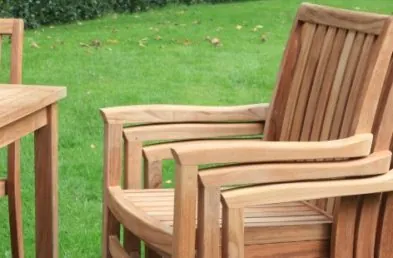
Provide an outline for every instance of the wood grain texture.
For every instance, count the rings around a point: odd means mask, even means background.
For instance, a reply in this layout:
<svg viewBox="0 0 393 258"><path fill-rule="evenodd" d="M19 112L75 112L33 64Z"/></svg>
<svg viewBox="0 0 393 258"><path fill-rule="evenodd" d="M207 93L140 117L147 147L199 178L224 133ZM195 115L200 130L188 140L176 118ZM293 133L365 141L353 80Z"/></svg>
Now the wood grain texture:
<svg viewBox="0 0 393 258"><path fill-rule="evenodd" d="M331 258L344 258L353 257L354 253L355 243L357 213L359 202L359 196L349 196L340 198L340 204L334 219L332 236L331 245Z"/></svg>
<svg viewBox="0 0 393 258"><path fill-rule="evenodd" d="M120 234L120 225L109 208L109 199L108 188L112 186L121 185L121 161L122 139L122 124L108 124L106 123L104 127L104 175L103 186L104 190L103 205L103 213L102 256L104 258L111 258L109 247L109 236L115 236L119 238Z"/></svg>
<svg viewBox="0 0 393 258"><path fill-rule="evenodd" d="M348 177L355 177L373 175L380 173L384 173L389 170L391 157L390 151L383 151L374 153L365 158L338 162L289 163L267 164L259 164L232 166L208 169L203 170L199 175L202 183L206 186L238 185L295 181L321 179L334 179Z"/></svg>
<svg viewBox="0 0 393 258"><path fill-rule="evenodd" d="M299 9L298 15L298 19L307 22L332 26L345 29L358 31L363 33L380 34L384 27L388 16L382 15L372 14L363 12L357 12L312 4L304 3Z"/></svg>
<svg viewBox="0 0 393 258"><path fill-rule="evenodd" d="M364 42L365 34L361 33L357 33L354 38L351 50L349 55L342 82L341 87L337 100L336 106L334 112L332 125L329 137L329 139L335 139L339 138L342 125L344 119L347 115L345 111L348 106L347 102L351 88L353 87L352 83L355 78L354 75L359 62L360 53ZM342 137L346 137L349 135L345 135Z"/></svg>
<svg viewBox="0 0 393 258"><path fill-rule="evenodd" d="M16 258L19 257L21 258L24 257L23 240L23 232L22 209L21 187L20 182L20 145L19 141L12 144L8 149L8 173L7 182L6 186L7 186L9 217L10 228L11 238L11 242L12 256Z"/></svg>
<svg viewBox="0 0 393 258"><path fill-rule="evenodd" d="M53 104L47 108L47 125L34 132L35 153L35 176L36 222L36 257L58 257L58 128L57 105ZM46 199L46 202L41 201Z"/></svg>
<svg viewBox="0 0 393 258"><path fill-rule="evenodd" d="M117 236L110 236L109 239L109 248L111 256L115 258L133 258L133 257L127 254L122 247L119 240Z"/></svg>
<svg viewBox="0 0 393 258"><path fill-rule="evenodd" d="M175 180L176 182L175 188L174 219L173 242L173 258L195 258L196 227L195 223L196 219L197 195L197 180L198 166L183 166L176 164Z"/></svg>
<svg viewBox="0 0 393 258"><path fill-rule="evenodd" d="M227 207L224 203L223 208L223 214L222 218L223 222L222 221L223 226L222 235L222 253L223 257L234 258L245 258L244 251L244 220L243 209L234 209Z"/></svg>
<svg viewBox="0 0 393 258"><path fill-rule="evenodd" d="M304 141L308 141L310 138L313 125L315 118L316 111L320 104L318 101L321 91L323 82L325 81L325 77L326 71L328 65L329 59L332 53L334 41L337 31L337 29L333 27L329 27L326 33L321 51L321 55L316 69L314 78L309 97L307 101L307 107L305 112L304 123L302 129L300 140Z"/></svg>
<svg viewBox="0 0 393 258"><path fill-rule="evenodd" d="M272 185L249 187L244 189L228 190L223 192L222 195L229 207L243 207L255 205L293 201L297 201L309 199L315 199L329 197L346 196L366 194L380 192L392 191L393 185L393 171L392 171L385 174L378 176L362 179L354 179L327 181L290 183L287 183Z"/></svg>
<svg viewBox="0 0 393 258"><path fill-rule="evenodd" d="M198 193L198 209L197 226L198 230L197 241L197 258L214 257L219 257L220 251L219 247L220 245L220 226L219 222L220 218L220 187L210 186L205 187L199 182Z"/></svg>
<svg viewBox="0 0 393 258"><path fill-rule="evenodd" d="M306 23L298 26L301 26L300 40L301 40L300 50L295 70L291 84L286 106L283 122L281 130L280 140L284 141L289 139L293 121L295 113L295 107L296 107L304 72L305 71L309 54L316 27L315 23L313 24Z"/></svg>
<svg viewBox="0 0 393 258"><path fill-rule="evenodd" d="M174 158L181 164L196 165L212 163L237 163L298 160L311 159L340 158L360 157L369 155L372 141L372 134L363 134L347 138L338 140L315 142L287 142L283 141L277 142L266 142L268 141L255 142L249 141L246 146L243 141L239 141L203 142L197 142L192 144L177 146L172 148Z"/></svg>
<svg viewBox="0 0 393 258"><path fill-rule="evenodd" d="M137 106L114 107L101 109L102 114L105 120L108 121L123 123L157 123L180 122L216 122L223 121L227 122L232 121L264 121L269 108L269 104L254 104L256 105L251 105L228 107L193 106L171 105L159 105Z"/></svg>
<svg viewBox="0 0 393 258"><path fill-rule="evenodd" d="M8 165L7 174L8 172L7 184L9 199L8 198L9 208L9 215L12 253L13 257L24 257L23 242L22 207L20 177L20 144L19 139L11 143L8 147ZM10 84L22 84L22 70L23 62L22 58L23 52L24 30L24 24L22 19L15 19L13 22L13 30L11 36L11 51ZM20 122L16 125L17 121L2 130L4 134L8 134L3 131L8 129L12 132L27 133L24 129L28 128L35 125L39 128L39 116L36 111L32 116L36 115L35 121L29 125L33 121L26 121L24 125ZM9 128L9 126L16 126L13 128ZM46 123L46 113L45 116L45 125ZM26 118L22 120L30 120ZM0 56L1 54L1 48L0 50Z"/></svg>
<svg viewBox="0 0 393 258"><path fill-rule="evenodd" d="M336 109L337 104L337 100L340 92L342 83L344 79L344 75L347 65L349 57L355 37L355 32L351 31L347 34L344 44L340 57L339 62L337 67L337 71L334 78L333 84L330 90L330 94L326 109L320 140L325 140L330 139L329 136L332 126L334 113Z"/></svg>
<svg viewBox="0 0 393 258"><path fill-rule="evenodd" d="M208 124L177 124L155 125L133 127L124 129L124 134L129 141L136 140L142 141L157 140L199 139L204 138L228 136L237 136L263 134L263 123L244 123L240 124L226 123L225 124L221 123L215 124L210 123Z"/></svg>
<svg viewBox="0 0 393 258"><path fill-rule="evenodd" d="M15 19L0 19L0 34L5 35L11 35L13 33L14 27L14 23Z"/></svg>
<svg viewBox="0 0 393 258"><path fill-rule="evenodd" d="M142 142L138 141L128 141L127 138L124 142L124 175L123 184L125 189L140 189L142 186ZM140 250L141 244L139 239L131 232L125 228L124 231L124 238L123 242L125 251L129 254L131 258L138 257L141 255Z"/></svg>
<svg viewBox="0 0 393 258"><path fill-rule="evenodd" d="M58 101L66 96L66 88L62 87L37 86L0 84L0 128L36 111L44 108L49 105Z"/></svg>
<svg viewBox="0 0 393 258"><path fill-rule="evenodd" d="M149 245L162 251L168 253L172 253L172 229L169 227L161 223L153 217L145 213L138 208L131 202L126 199L122 192L122 189L118 186L108 188L108 204L110 209L113 213L118 221L139 238L145 241L148 241Z"/></svg>
<svg viewBox="0 0 393 258"><path fill-rule="evenodd" d="M358 217L356 234L355 241L355 258L368 258L374 256L375 246L375 242L377 231L377 227L379 216L380 207L382 194L377 193L373 194L362 196L362 201L358 211Z"/></svg>
<svg viewBox="0 0 393 258"><path fill-rule="evenodd" d="M365 85L364 89L359 96L358 105L357 107L359 111L355 114L354 119L353 128L349 133L357 133L369 131L372 129L373 123L379 100L391 58L391 54L393 50L393 37L390 36L393 34L393 26L390 19L381 34L376 40L373 51L370 56L369 63L369 67L364 80Z"/></svg>
<svg viewBox="0 0 393 258"><path fill-rule="evenodd" d="M312 141L320 140L321 131L322 131L325 115L326 110L329 100L329 98L333 82L337 72L337 68L341 54L342 49L344 45L346 35L346 31L341 29L337 31L332 48L336 51L331 52L322 84L320 94L317 102L318 104L313 122L310 139Z"/></svg>
<svg viewBox="0 0 393 258"><path fill-rule="evenodd" d="M353 117L356 111L356 103L362 89L362 83L365 76L365 72L367 68L369 56L371 51L371 48L373 44L375 39L375 35L367 35L364 42L354 77L350 91L346 106L346 114L343 119L340 134L340 138L348 136L351 128Z"/></svg>
<svg viewBox="0 0 393 258"><path fill-rule="evenodd" d="M0 147L3 147L16 141L30 133L41 128L46 125L48 121L47 114L47 109L41 109L14 122L4 126L0 128Z"/></svg>
<svg viewBox="0 0 393 258"><path fill-rule="evenodd" d="M393 192L384 193L381 206L382 207L381 211L381 215L378 227L378 233L376 236L376 248L375 257L380 258L390 258L393 252L393 246L391 242L393 238L393 226L392 222L393 214Z"/></svg>
<svg viewBox="0 0 393 258"><path fill-rule="evenodd" d="M294 241L296 242L278 243L274 244L254 245L245 246L245 257L271 258L286 257L317 258L329 258L329 241L304 241L298 242Z"/></svg>
<svg viewBox="0 0 393 258"><path fill-rule="evenodd" d="M11 52L10 83L15 84L21 84L22 82L22 72L23 62L22 57L23 53L24 31L24 24L23 20L19 19L14 19L13 24L11 39Z"/></svg>
<svg viewBox="0 0 393 258"><path fill-rule="evenodd" d="M292 126L289 138L291 140L296 141L300 140L300 137L304 121L307 104L309 97L314 76L319 60L323 42L325 37L327 27L318 25L315 31L315 34L313 38L311 48L308 59L307 64L305 69L295 110Z"/></svg>

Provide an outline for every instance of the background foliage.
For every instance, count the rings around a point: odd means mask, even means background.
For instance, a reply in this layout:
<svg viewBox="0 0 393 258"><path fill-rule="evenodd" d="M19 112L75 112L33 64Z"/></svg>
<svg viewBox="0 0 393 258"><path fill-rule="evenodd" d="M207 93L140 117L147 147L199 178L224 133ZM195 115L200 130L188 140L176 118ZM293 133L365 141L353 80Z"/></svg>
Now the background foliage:
<svg viewBox="0 0 393 258"><path fill-rule="evenodd" d="M152 7L163 6L170 2L173 3L182 3L189 4L201 2L229 2L233 0L2 0L0 3L0 17L16 17L24 19L28 28L35 28L41 25L68 23L75 21L93 19L110 12L132 12L146 10Z"/></svg>

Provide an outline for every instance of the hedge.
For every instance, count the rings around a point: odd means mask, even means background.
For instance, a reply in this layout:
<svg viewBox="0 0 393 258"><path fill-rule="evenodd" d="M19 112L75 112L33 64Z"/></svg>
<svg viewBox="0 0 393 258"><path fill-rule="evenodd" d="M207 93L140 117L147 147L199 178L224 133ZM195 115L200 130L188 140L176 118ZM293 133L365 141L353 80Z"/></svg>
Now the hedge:
<svg viewBox="0 0 393 258"><path fill-rule="evenodd" d="M230 0L0 0L0 17L13 17L24 18L27 28L34 28L42 25L67 23L75 21L91 19L99 17L109 12L131 12L144 10L156 6L162 6L167 4L167 2L184 3L189 4L199 2L215 2L232 1Z"/></svg>

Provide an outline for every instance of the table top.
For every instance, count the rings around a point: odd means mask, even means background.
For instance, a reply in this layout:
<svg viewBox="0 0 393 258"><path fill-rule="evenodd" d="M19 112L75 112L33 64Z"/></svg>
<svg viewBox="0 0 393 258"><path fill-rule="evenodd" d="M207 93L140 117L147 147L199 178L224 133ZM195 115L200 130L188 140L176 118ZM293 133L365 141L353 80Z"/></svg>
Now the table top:
<svg viewBox="0 0 393 258"><path fill-rule="evenodd" d="M66 87L38 86L7 84L0 84L0 127L11 123L21 118L41 109L58 101L66 96Z"/></svg>

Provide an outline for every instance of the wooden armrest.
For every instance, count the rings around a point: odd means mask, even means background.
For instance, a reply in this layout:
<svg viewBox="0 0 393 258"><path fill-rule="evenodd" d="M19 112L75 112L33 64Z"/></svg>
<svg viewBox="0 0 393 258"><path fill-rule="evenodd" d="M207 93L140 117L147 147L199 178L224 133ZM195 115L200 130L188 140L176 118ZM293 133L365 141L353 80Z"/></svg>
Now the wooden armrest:
<svg viewBox="0 0 393 258"><path fill-rule="evenodd" d="M220 144L214 143L199 143L197 142L172 148L173 155L177 163L183 165L197 165L213 163L245 163L266 162L281 161L325 159L362 157L370 154L373 136L372 134L359 134L354 136L343 139L337 140L314 142L274 142L262 141L258 142L230 141L221 141Z"/></svg>
<svg viewBox="0 0 393 258"><path fill-rule="evenodd" d="M159 123L182 122L240 122L265 121L266 119L269 106L268 104L256 104L254 105L250 105L226 107L197 106L175 105L151 105L129 106L105 108L101 109L101 112L105 121L109 123Z"/></svg>
<svg viewBox="0 0 393 258"><path fill-rule="evenodd" d="M241 208L247 206L297 201L343 196L358 195L383 192L389 191L393 191L393 170L392 170L382 175L359 179L330 180L328 181L309 182L287 183L270 185L249 187L241 189L227 190L222 193L222 197L228 207L235 208Z"/></svg>

